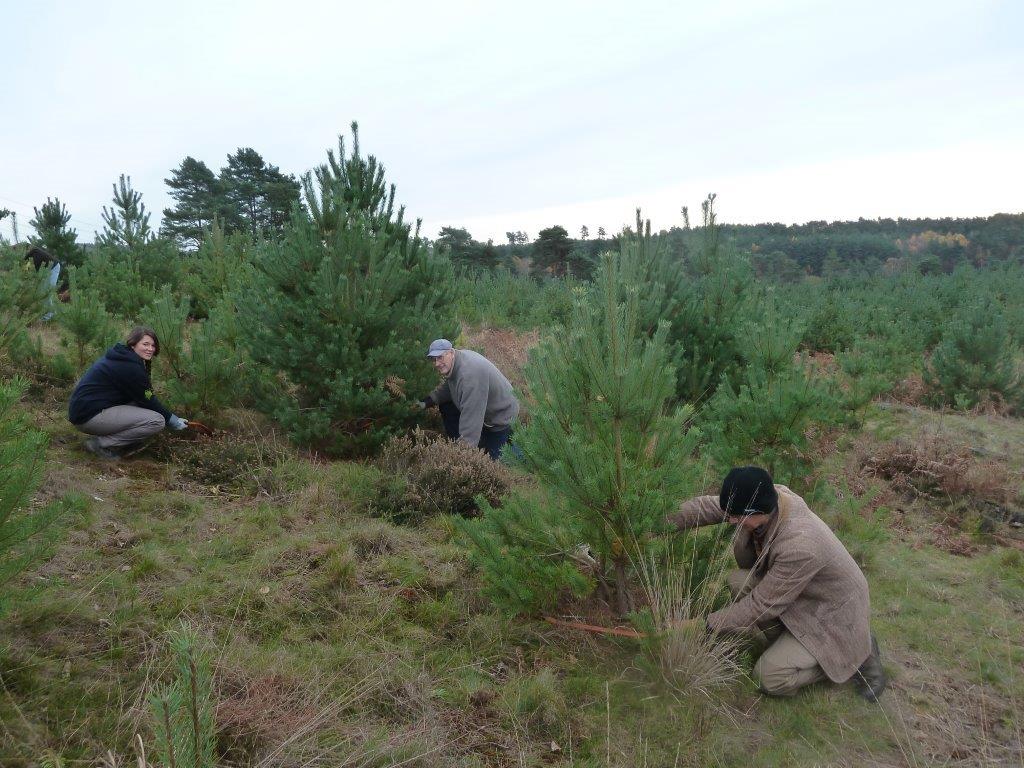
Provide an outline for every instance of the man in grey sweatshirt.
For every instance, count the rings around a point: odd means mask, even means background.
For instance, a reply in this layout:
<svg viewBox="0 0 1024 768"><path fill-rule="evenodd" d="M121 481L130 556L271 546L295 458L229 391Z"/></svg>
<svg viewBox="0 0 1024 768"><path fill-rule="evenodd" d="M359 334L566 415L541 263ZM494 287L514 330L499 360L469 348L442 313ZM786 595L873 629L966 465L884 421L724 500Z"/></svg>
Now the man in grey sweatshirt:
<svg viewBox="0 0 1024 768"><path fill-rule="evenodd" d="M420 403L425 408L438 405L447 435L474 447L483 448L495 461L500 457L501 449L510 438L513 424L520 408L508 379L485 357L471 350L457 349L446 339L438 339L431 343L427 355L432 361L436 370L445 378L439 386Z"/></svg>

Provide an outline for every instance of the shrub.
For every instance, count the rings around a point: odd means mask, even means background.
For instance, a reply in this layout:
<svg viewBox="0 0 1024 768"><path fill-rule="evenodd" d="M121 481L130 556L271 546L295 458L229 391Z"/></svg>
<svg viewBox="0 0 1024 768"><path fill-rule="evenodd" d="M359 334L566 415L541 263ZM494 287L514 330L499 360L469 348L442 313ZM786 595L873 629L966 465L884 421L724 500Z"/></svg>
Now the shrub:
<svg viewBox="0 0 1024 768"><path fill-rule="evenodd" d="M497 507L510 485L512 476L503 465L490 459L483 451L445 438L432 438L418 430L412 436L392 438L384 447L378 463L386 471L378 483L374 509L398 522L411 522L439 514L452 514L470 518L480 513L476 498L481 497L489 504Z"/></svg>

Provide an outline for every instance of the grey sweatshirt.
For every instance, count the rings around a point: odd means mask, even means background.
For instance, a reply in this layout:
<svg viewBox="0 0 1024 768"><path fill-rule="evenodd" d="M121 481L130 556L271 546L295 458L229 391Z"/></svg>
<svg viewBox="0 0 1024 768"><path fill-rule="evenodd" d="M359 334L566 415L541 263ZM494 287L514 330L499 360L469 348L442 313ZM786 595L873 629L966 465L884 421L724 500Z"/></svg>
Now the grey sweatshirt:
<svg viewBox="0 0 1024 768"><path fill-rule="evenodd" d="M474 447L478 446L483 428L502 429L510 426L518 415L519 405L509 381L487 358L471 350L457 349L451 373L430 395L436 404L451 402L460 410L460 440Z"/></svg>

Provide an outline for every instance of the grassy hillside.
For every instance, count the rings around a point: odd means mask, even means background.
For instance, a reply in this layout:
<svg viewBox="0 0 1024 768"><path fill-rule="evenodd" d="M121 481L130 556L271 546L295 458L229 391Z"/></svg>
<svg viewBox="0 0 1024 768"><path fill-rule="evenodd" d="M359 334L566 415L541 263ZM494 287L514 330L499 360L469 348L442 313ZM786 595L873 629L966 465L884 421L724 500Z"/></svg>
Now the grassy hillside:
<svg viewBox="0 0 1024 768"><path fill-rule="evenodd" d="M308 766L605 766L1024 765L1021 717L1024 702L1024 535L1012 524L1024 485L1024 422L993 415L945 415L891 402L872 406L863 434L830 433L816 440L820 469L800 489L863 563L872 587L874 622L894 684L877 705L865 703L846 686L818 686L788 702L763 698L746 678L717 700L671 693L648 675L636 640L596 636L499 614L482 597L450 518L442 515L417 526L398 525L373 514L379 469L370 464L324 460L292 449L267 423L245 411L229 412L212 440L164 436L138 457L116 464L101 463L81 449L81 437L63 419L65 391L38 386L31 394L30 412L52 440L38 503L74 490L89 498L87 514L70 521L54 557L20 578L0 638L0 766L134 764L134 734L151 743L150 692L173 674L167 634L183 624L193 627L213 662L218 754L225 765Z"/></svg>

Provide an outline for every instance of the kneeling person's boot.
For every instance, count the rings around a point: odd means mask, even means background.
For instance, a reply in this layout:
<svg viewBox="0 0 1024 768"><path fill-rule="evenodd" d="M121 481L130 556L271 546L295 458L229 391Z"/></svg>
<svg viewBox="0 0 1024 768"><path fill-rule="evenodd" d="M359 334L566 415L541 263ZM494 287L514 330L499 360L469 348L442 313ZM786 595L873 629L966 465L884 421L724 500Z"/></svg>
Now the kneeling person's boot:
<svg viewBox="0 0 1024 768"><path fill-rule="evenodd" d="M875 702L887 686L888 680L880 659L880 652L876 637L872 633L871 638L871 653L854 675L854 683L859 694L868 701Z"/></svg>
<svg viewBox="0 0 1024 768"><path fill-rule="evenodd" d="M116 452L100 445L97 437L90 437L85 442L85 448L98 457L110 461L118 461L121 455Z"/></svg>

